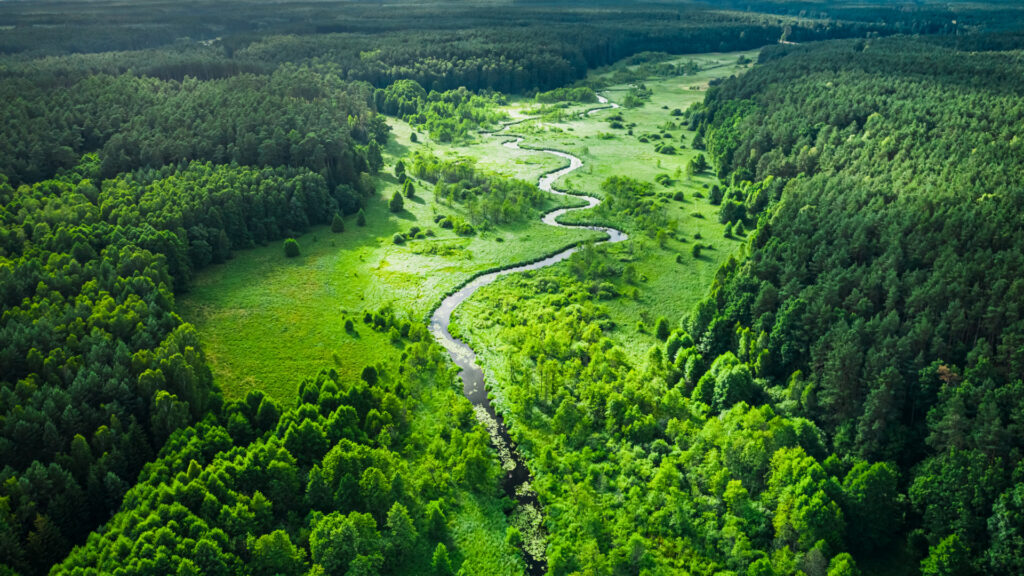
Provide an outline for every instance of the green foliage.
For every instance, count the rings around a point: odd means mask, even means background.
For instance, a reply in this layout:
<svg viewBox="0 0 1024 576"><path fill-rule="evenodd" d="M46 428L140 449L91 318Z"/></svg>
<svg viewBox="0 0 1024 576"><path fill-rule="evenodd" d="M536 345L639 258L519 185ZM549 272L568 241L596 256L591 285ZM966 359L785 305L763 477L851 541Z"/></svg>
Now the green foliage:
<svg viewBox="0 0 1024 576"><path fill-rule="evenodd" d="M384 89L374 91L374 100L379 111L400 117L408 122L416 129L424 131L436 142L447 143L466 140L474 132L481 127L495 124L507 117L504 113L496 110L496 105L504 102L504 98L496 93L489 97L470 92L465 87L441 92L428 92L415 80L400 80ZM395 175L402 183L405 179L404 167L400 160L395 169Z"/></svg>
<svg viewBox="0 0 1024 576"><path fill-rule="evenodd" d="M405 506L395 501L387 515L386 526L388 533L388 543L391 554L396 560L400 561L408 557L415 548L418 540L418 533Z"/></svg>
<svg viewBox="0 0 1024 576"><path fill-rule="evenodd" d="M921 576L969 576L975 573L970 564L970 551L963 543L958 534L952 534L934 546L930 547L928 557L921 564Z"/></svg>
<svg viewBox="0 0 1024 576"><path fill-rule="evenodd" d="M559 88L545 92L538 92L534 98L537 103L554 103L561 102L584 103L593 103L598 102L597 95L590 87L583 86L572 88Z"/></svg>
<svg viewBox="0 0 1024 576"><path fill-rule="evenodd" d="M686 169L686 175L691 176L700 175L708 170L709 166L705 157L703 154L698 154L687 162Z"/></svg>
<svg viewBox="0 0 1024 576"><path fill-rule="evenodd" d="M668 339L670 331L668 319L661 317L657 321L655 327L655 336L660 340L664 341Z"/></svg>
<svg viewBox="0 0 1024 576"><path fill-rule="evenodd" d="M256 539L250 548L251 558L248 564L248 571L255 576L300 576L306 572L305 555L303 550L296 548L285 531L277 530L269 534L265 534Z"/></svg>
<svg viewBox="0 0 1024 576"><path fill-rule="evenodd" d="M445 524L438 501L455 501L466 494L450 472L466 466L478 467L483 478L495 478L498 466L487 447L487 434L475 424L467 402L435 368L419 369L427 358L411 348L405 363L378 375L372 384L364 381L343 381L326 371L300 385L297 405L269 421L268 399L254 391L243 401L229 403L198 425L175 431L158 460L146 468L137 485L129 491L121 511L99 532L55 569L59 573L110 573L116 570L141 571L153 561L150 546L122 546L123 542L159 542L162 574L196 568L204 574L302 574L311 573L346 574L411 573L429 557L437 541L420 539L418 525L436 531ZM423 394L441 394L454 411L419 429L426 436L413 435L407 423L418 402L404 391L415 387ZM231 431L222 424L242 420L264 431L256 434L232 424ZM403 451L419 451L425 457L410 459L402 456ZM440 351L432 350L433 363L440 358ZM448 538L446 546L458 546Z"/></svg>
<svg viewBox="0 0 1024 576"><path fill-rule="evenodd" d="M297 241L293 238L286 238L283 244L284 252L286 257L292 258L296 257L300 255L300 247Z"/></svg>
<svg viewBox="0 0 1024 576"><path fill-rule="evenodd" d="M889 463L879 462L870 465L866 462L857 462L843 480L843 490L846 495L845 515L848 522L849 539L854 550L868 553L883 549L895 539L902 529L901 498L899 491L899 473L895 466Z"/></svg>
<svg viewBox="0 0 1024 576"><path fill-rule="evenodd" d="M447 548L444 543L438 543L433 553L431 560L431 567L435 576L454 576L455 572L452 567Z"/></svg>
<svg viewBox="0 0 1024 576"><path fill-rule="evenodd" d="M331 231L335 233L340 233L344 232L345 228L344 221L340 214L336 213L333 218L331 224Z"/></svg>
<svg viewBox="0 0 1024 576"><path fill-rule="evenodd" d="M401 193L396 191L392 197L389 203L389 210L394 213L401 212L404 208L404 202Z"/></svg>
<svg viewBox="0 0 1024 576"><path fill-rule="evenodd" d="M535 486L552 511L547 517L549 570L553 573L597 571L613 565L624 574L644 570L685 570L692 573L787 574L804 566L816 573L856 574L851 539L872 530L871 506L899 508L891 466L859 468L842 484L819 461L828 455L821 432L807 419L786 417L769 406L751 407L765 399L746 364L729 353L705 369L690 366L700 362L700 354L688 334L673 333L650 361L639 365L617 344L598 295L590 292L582 264L584 249L565 266L538 271L529 276L514 276L477 292L472 343L509 344L496 371L515 374L503 380L500 391L506 422L512 422L516 442L539 455L530 462ZM715 411L682 395L692 388L705 388ZM854 521L845 512L860 505ZM878 503L864 500L877 489ZM879 522L894 518L889 510ZM690 551L681 557L676 552L684 547Z"/></svg>
<svg viewBox="0 0 1024 576"><path fill-rule="evenodd" d="M598 214L625 219L639 230L651 237L656 236L657 232L667 228L671 229L675 227L675 222L669 220L663 207L661 199L657 196L651 183L640 181L630 177L617 175L607 178L601 185L601 189L606 195L605 201L595 210Z"/></svg>
<svg viewBox="0 0 1024 576"><path fill-rule="evenodd" d="M498 224L517 221L536 216L538 208L550 197L532 184L476 169L472 161L465 159L443 159L425 152L417 152L413 157L412 173L418 177L434 184L433 194L435 201L445 204L461 203L467 209L471 227L487 222ZM440 224L445 227L443 220Z"/></svg>
<svg viewBox="0 0 1024 576"><path fill-rule="evenodd" d="M85 152L100 152L97 177L108 178L140 168L158 169L166 165L203 161L246 166L301 167L321 175L331 188L356 186L360 172L367 171L366 142L377 126L364 98L350 84L335 77L288 65L264 75L240 74L200 81L193 77L181 81L135 76L116 66L107 73L93 74L73 73L70 81L57 84L46 80L5 83L2 109L4 117L39 118L36 122L15 122L0 159L0 170L18 184L36 182L73 168ZM12 162L14 157L32 159L28 162ZM194 120L182 122L182 114ZM72 110L75 118L65 115Z"/></svg>
<svg viewBox="0 0 1024 576"><path fill-rule="evenodd" d="M366 216L364 210L360 208L356 216L356 222L358 226L362 227L366 225Z"/></svg>
<svg viewBox="0 0 1024 576"><path fill-rule="evenodd" d="M715 89L690 119L706 137L708 153L730 185L711 196L721 200L720 220L738 226L757 222L749 260L723 268L707 299L694 309L687 325L704 362L731 351L747 365L756 385L790 414L811 419L826 433L830 447L846 464L841 503L849 551L857 555L893 555L893 543L912 531L932 547L921 568L926 574L997 573L1014 566L1014 530L1004 530L1002 499L1014 486L1023 446L1012 422L1024 407L1013 342L1023 339L1015 295L1017 262L1023 262L1016 182L1024 166L1019 150L991 139L991 124L1004 125L1018 114L1017 85L1006 84L1020 65L990 54L968 54L909 39L832 43L820 52L797 48L768 49L761 57L769 63ZM795 544L803 547L822 534L815 528ZM920 124L923 113L935 123ZM837 536L825 537L833 549Z"/></svg>
<svg viewBox="0 0 1024 576"><path fill-rule="evenodd" d="M625 96L622 96L621 105L626 108L634 108L641 107L646 101L650 100L651 95L651 91L647 89L645 85L641 83L640 84L630 86Z"/></svg>

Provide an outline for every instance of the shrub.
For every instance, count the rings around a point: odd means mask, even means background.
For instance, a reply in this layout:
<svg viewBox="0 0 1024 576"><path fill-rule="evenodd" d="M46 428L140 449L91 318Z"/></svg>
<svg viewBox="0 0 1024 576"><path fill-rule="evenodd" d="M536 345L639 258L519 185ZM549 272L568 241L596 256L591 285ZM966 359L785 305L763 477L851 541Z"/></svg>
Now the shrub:
<svg viewBox="0 0 1024 576"><path fill-rule="evenodd" d="M404 235L400 233L396 233L393 237L393 243L397 245L405 244L406 239Z"/></svg>
<svg viewBox="0 0 1024 576"><path fill-rule="evenodd" d="M670 329L668 320L664 317L660 317L657 321L655 327L655 336L660 340L665 341L669 337Z"/></svg>
<svg viewBox="0 0 1024 576"><path fill-rule="evenodd" d="M331 228L332 232L337 233L344 232L345 228L344 222L340 214L336 213L335 214L331 224Z"/></svg>
<svg viewBox="0 0 1024 576"><path fill-rule="evenodd" d="M361 227L366 225L366 218L364 210L360 209L357 214L356 221L357 225Z"/></svg>
<svg viewBox="0 0 1024 576"><path fill-rule="evenodd" d="M289 238L284 241L284 250L286 257L292 258L300 255L300 247L297 241L293 238Z"/></svg>

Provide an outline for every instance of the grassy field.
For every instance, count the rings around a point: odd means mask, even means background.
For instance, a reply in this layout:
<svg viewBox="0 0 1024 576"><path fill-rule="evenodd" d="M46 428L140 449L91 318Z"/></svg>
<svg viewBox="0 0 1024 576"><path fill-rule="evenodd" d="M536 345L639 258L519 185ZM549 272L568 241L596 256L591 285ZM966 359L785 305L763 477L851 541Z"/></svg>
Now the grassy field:
<svg viewBox="0 0 1024 576"><path fill-rule="evenodd" d="M363 313L390 306L398 315L417 322L448 292L481 270L532 258L594 235L590 232L557 230L534 220L501 227L470 237L460 237L433 224L434 213L460 213L459 209L434 204L429 184L417 182L417 199L405 202L405 210L396 214L388 211L387 202L399 185L393 177L382 175L377 179L378 193L366 206L367 226L357 227L354 216L346 218L346 231L335 235L326 227L317 228L297 239L303 249L300 258L286 259L280 243L237 253L229 263L208 268L196 280L190 292L178 300L182 316L198 328L218 385L229 399L242 398L249 390L260 389L287 405L293 402L300 379L332 365L344 376L356 377L365 365L388 361L401 353L386 337L361 324ZM496 169L501 159L509 164L503 173L531 179L559 165L540 154L519 154L501 147L499 138L481 137L481 144L470 149ZM410 147L408 126L396 121L394 138L387 150L388 170L398 155L407 153ZM433 229L437 236L395 245L392 239L395 233L408 231L413 226ZM357 328L350 334L344 328L345 318L351 318ZM555 197L544 210L563 205ZM492 148L506 156L488 157Z"/></svg>
<svg viewBox="0 0 1024 576"><path fill-rule="evenodd" d="M694 60L702 69L694 75L646 79L643 84L653 92L650 99L641 107L601 111L592 116L559 122L533 121L514 127L514 132L525 136L524 147L563 149L582 158L585 166L555 185L601 197L601 183L610 176L621 175L651 182L660 174L666 174L673 180L670 186L655 185L669 219L676 222L674 233L663 247L639 231L629 219L615 218L609 223L631 234L631 242L609 247L610 255L619 261L633 263L641 277L636 298L618 298L608 302L609 313L616 326L610 335L637 358L657 342L650 330L637 331L637 321L651 328L658 317L665 316L674 324L704 295L720 265L741 247L744 238L724 238L725 226L718 222L718 206L711 205L706 197L710 186L719 182L709 173L692 177L685 176L686 163L700 152L692 149L693 132L680 125L680 118L670 115L674 109L682 110L703 99L709 80L743 72L745 66L738 63L740 56L756 59L756 52L704 54L678 57L677 64ZM629 86L613 85L600 91L613 101L621 101ZM677 154L667 155L655 152L654 144L661 141L674 143ZM633 125L631 135L624 129L611 129L608 117L621 114L623 126ZM587 221L587 212L574 212L563 218L564 222ZM695 241L705 247L699 258L693 258L691 251ZM458 315L465 323L472 314L469 306ZM685 198L680 202L670 198L679 190ZM664 133L672 139L649 137ZM609 73L599 73L592 78L599 78ZM646 135L649 142L639 140Z"/></svg>

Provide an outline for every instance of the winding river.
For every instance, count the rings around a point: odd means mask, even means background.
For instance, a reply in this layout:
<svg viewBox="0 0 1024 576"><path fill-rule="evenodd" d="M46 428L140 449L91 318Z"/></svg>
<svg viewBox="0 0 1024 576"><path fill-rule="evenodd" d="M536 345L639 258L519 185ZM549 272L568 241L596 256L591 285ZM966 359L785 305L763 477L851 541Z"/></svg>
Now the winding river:
<svg viewBox="0 0 1024 576"><path fill-rule="evenodd" d="M449 327L453 311L481 288L508 274L544 268L563 261L579 250L579 246L573 246L542 260L528 264L516 265L479 276L445 299L430 318L430 330L434 337L448 352L453 361L460 367L464 394L470 401L478 418L488 431L492 442L500 457L505 476L502 483L504 492L517 503L516 514L521 516L520 527L523 537L523 550L529 576L540 576L546 572L545 541L540 504L536 493L531 486L532 476L501 418L496 412L487 396L483 371L476 362L476 354L467 344L451 335ZM598 243L620 242L628 238L626 234L614 228L584 225L559 224L558 219L568 212L596 207L601 201L595 197L565 193L554 189L553 184L564 176L580 168L584 164L578 157L564 152L549 149L527 150L520 148L523 137L504 143L506 147L527 152L552 154L568 161L568 166L540 177L538 188L556 195L579 197L588 203L582 207L556 209L543 216L543 223L553 226L591 229L603 232L608 237ZM588 116L600 111L619 107L598 95L600 106L588 110L583 114ZM506 123L492 135L498 135L520 121Z"/></svg>

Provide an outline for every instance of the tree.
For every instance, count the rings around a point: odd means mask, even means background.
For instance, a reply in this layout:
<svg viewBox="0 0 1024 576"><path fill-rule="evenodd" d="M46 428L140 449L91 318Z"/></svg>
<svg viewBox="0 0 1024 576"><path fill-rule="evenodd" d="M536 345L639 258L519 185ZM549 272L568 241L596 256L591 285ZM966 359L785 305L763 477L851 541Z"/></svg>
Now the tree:
<svg viewBox="0 0 1024 576"><path fill-rule="evenodd" d="M297 241L293 238L287 238L284 242L283 246L286 257L292 258L296 257L300 255L300 247Z"/></svg>
<svg viewBox="0 0 1024 576"><path fill-rule="evenodd" d="M375 519L368 514L355 512L345 515L338 512L333 512L319 520L309 537L310 550L313 561L323 567L327 574L343 574L356 572L352 568L363 569L380 566L381 540ZM372 560L369 566L364 562L356 564L360 557Z"/></svg>
<svg viewBox="0 0 1024 576"><path fill-rule="evenodd" d="M895 466L889 463L879 462L870 465L866 462L858 462L846 476L843 482L843 488L846 504L844 508L849 526L848 539L856 549L869 553L884 546L892 541L895 534L899 533L901 525L898 484L899 474Z"/></svg>
<svg viewBox="0 0 1024 576"><path fill-rule="evenodd" d="M405 164L402 160L398 160L394 167L394 176L398 179L399 183L404 183L407 177Z"/></svg>
<svg viewBox="0 0 1024 576"><path fill-rule="evenodd" d="M412 180L410 179L405 181L403 185L403 193L406 198L412 199L415 195L415 188Z"/></svg>
<svg viewBox="0 0 1024 576"><path fill-rule="evenodd" d="M438 543L432 555L431 565L435 576L454 576L454 572L452 568L447 548L443 543Z"/></svg>
<svg viewBox="0 0 1024 576"><path fill-rule="evenodd" d="M443 538L447 531L447 519L444 511L442 502L439 500L433 500L427 504L426 513L426 525L427 534L431 539L439 540Z"/></svg>
<svg viewBox="0 0 1024 576"><path fill-rule="evenodd" d="M383 166L384 164L380 146L375 140L372 140L367 147L366 158L367 164L373 174L377 174Z"/></svg>
<svg viewBox="0 0 1024 576"><path fill-rule="evenodd" d="M834 557L830 560L827 576L860 576L860 572L856 565L852 556L848 553L841 553Z"/></svg>
<svg viewBox="0 0 1024 576"><path fill-rule="evenodd" d="M356 222L358 226L362 227L366 225L366 216L364 211L362 208L357 212Z"/></svg>
<svg viewBox="0 0 1024 576"><path fill-rule="evenodd" d="M668 339L670 332L670 328L668 320L664 317L660 317L657 321L655 327L655 336L660 340L664 341Z"/></svg>
<svg viewBox="0 0 1024 576"><path fill-rule="evenodd" d="M929 554L921 563L921 576L970 576L974 574L970 562L970 551L963 543L959 535L955 533L946 537L936 545L929 548Z"/></svg>
<svg viewBox="0 0 1024 576"><path fill-rule="evenodd" d="M335 213L331 224L331 228L332 232L337 233L344 232L345 228L344 222L340 214Z"/></svg>
<svg viewBox="0 0 1024 576"><path fill-rule="evenodd" d="M691 253L694 258L700 258L701 256L702 245L695 242L691 248Z"/></svg>
<svg viewBox="0 0 1024 576"><path fill-rule="evenodd" d="M404 559L415 547L418 536L416 529L405 506L395 501L387 515L386 525L389 531L388 541L393 552L399 560Z"/></svg>
<svg viewBox="0 0 1024 576"><path fill-rule="evenodd" d="M1009 489L1000 496L993 508L993 513L987 522L991 545L988 555L988 562L991 569L989 573L1010 574L1024 574L1024 481Z"/></svg>
<svg viewBox="0 0 1024 576"><path fill-rule="evenodd" d="M371 466L363 471L359 480L359 492L366 509L379 519L385 517L387 503L390 499L391 483L380 469Z"/></svg>
<svg viewBox="0 0 1024 576"><path fill-rule="evenodd" d="M369 385L372 386L376 384L378 380L378 374L376 369L372 366L365 366L361 373L361 379Z"/></svg>
<svg viewBox="0 0 1024 576"><path fill-rule="evenodd" d="M404 202L400 193L396 191L393 196L389 204L389 208L391 212L397 213L402 211L404 207Z"/></svg>
<svg viewBox="0 0 1024 576"><path fill-rule="evenodd" d="M249 572L255 576L300 576L306 572L305 551L295 546L286 532L282 530L277 530L271 533L260 536L250 547L252 557L249 563Z"/></svg>

